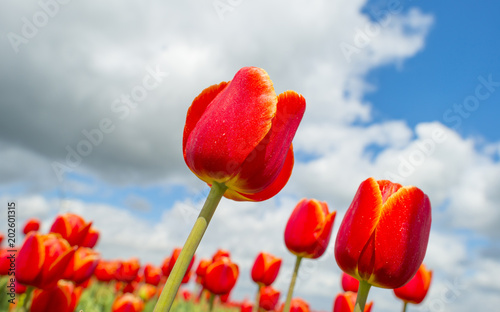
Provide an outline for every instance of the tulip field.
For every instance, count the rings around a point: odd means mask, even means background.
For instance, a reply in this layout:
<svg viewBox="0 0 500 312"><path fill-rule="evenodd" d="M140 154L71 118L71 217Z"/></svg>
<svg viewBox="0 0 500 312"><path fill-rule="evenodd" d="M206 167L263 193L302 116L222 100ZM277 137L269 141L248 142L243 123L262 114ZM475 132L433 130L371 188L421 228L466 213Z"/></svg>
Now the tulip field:
<svg viewBox="0 0 500 312"><path fill-rule="evenodd" d="M304 196L291 211L284 233L284 244L295 259L294 269L287 289L276 289L274 283L281 269L282 259L269 251L263 250L255 255L251 271L242 271L231 255L231 250L214 250L210 258L198 258L196 252L220 200L263 201L276 195L290 179L294 161L292 141L305 112L306 104L304 97L292 90L276 95L272 82L264 70L256 67L246 67L239 70L232 80L208 87L195 98L187 112L183 141L183 157L189 169L210 187L210 192L185 244L169 251L165 250L163 264L144 263L134 254L128 259L104 259L95 248L100 238L100 230L79 215L71 213L57 215L47 233L42 232L39 219L29 219L24 226L22 244L15 246L8 243L10 236L1 234L0 239L8 242L0 251L0 311L66 312L79 311L88 312L211 311L260 312L264 311L297 312L317 311L314 302L306 302L294 288L304 258L313 260L322 257L330 243L334 245L335 260L343 273L340 283L344 292L332 295L332 312L354 312L371 311L377 304L377 298L369 297L370 287L380 287L394 293L394 304L406 311L408 304L420 304L426 295L432 281L432 272L423 263L427 248L431 224L431 204L427 195L417 187L369 178L361 182L342 220L336 220L337 213L324 202ZM236 300L231 295L237 280L251 278L255 285L255 293L246 295L252 300ZM331 241L334 222L340 223L335 242Z"/></svg>

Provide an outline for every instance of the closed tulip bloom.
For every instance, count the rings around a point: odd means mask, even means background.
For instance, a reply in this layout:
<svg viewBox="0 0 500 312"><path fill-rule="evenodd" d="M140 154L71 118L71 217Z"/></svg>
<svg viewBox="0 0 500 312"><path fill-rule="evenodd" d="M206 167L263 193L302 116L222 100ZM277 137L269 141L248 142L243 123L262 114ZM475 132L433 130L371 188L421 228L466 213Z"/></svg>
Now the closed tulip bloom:
<svg viewBox="0 0 500 312"><path fill-rule="evenodd" d="M280 296L280 292L272 287L273 286L266 286L261 288L260 293L260 299L259 304L260 308L261 308L267 311L271 311L275 309L275 308L278 303Z"/></svg>
<svg viewBox="0 0 500 312"><path fill-rule="evenodd" d="M130 283L135 280L139 272L140 268L140 264L139 259L135 258L131 258L131 259L124 261L119 261L119 263L117 271L115 275L115 278L119 281L125 282L126 283Z"/></svg>
<svg viewBox="0 0 500 312"><path fill-rule="evenodd" d="M344 272L342 272L341 283L343 290L346 292L350 291L351 292L357 292L359 287L359 281L355 278L349 275Z"/></svg>
<svg viewBox="0 0 500 312"><path fill-rule="evenodd" d="M223 257L227 257L230 258L230 252L228 250L222 249L218 249L214 254L212 257L212 262L214 262Z"/></svg>
<svg viewBox="0 0 500 312"><path fill-rule="evenodd" d="M356 299L357 294L353 292L345 292L347 293L342 293L338 294L334 302L333 312L353 312L355 307ZM365 305L364 312L370 312L372 308L374 302L370 302Z"/></svg>
<svg viewBox="0 0 500 312"><path fill-rule="evenodd" d="M144 274L145 282L152 285L156 286L160 283L161 277L161 273L162 273L160 268L152 265L151 264L147 264L144 268Z"/></svg>
<svg viewBox="0 0 500 312"><path fill-rule="evenodd" d="M32 231L38 231L40 227L40 220L36 218L28 219L24 226L23 231L24 234L26 234Z"/></svg>
<svg viewBox="0 0 500 312"><path fill-rule="evenodd" d="M414 304L419 304L423 301L426 296L430 286L433 272L429 270L428 271L423 263L415 275L408 283L403 286L399 288L394 289L394 292L397 297L406 302Z"/></svg>
<svg viewBox="0 0 500 312"><path fill-rule="evenodd" d="M289 312L309 312L310 310L309 304L307 302L300 298L293 298L291 301L290 309ZM282 304L280 308L279 312L287 312L282 310L284 310L284 304Z"/></svg>
<svg viewBox="0 0 500 312"><path fill-rule="evenodd" d="M29 232L25 240L18 253L16 264L16 276L18 281L23 284L30 285L40 288L48 288L54 286L58 280L62 278L66 268L70 262L76 249L71 247L66 240L57 235L52 233L44 235L39 234L36 232Z"/></svg>
<svg viewBox="0 0 500 312"><path fill-rule="evenodd" d="M104 282L108 282L116 278L116 273L120 264L118 261L114 261L106 260L101 259L97 265L94 271L94 274L99 281Z"/></svg>
<svg viewBox="0 0 500 312"><path fill-rule="evenodd" d="M75 214L69 213L57 216L50 230L50 232L59 234L70 243L71 246L79 246L83 245L83 243L88 233L91 226L91 222L87 223L81 216Z"/></svg>
<svg viewBox="0 0 500 312"><path fill-rule="evenodd" d="M186 164L200 179L211 185L215 182L228 186L224 196L236 200L246 200L261 201L272 197L282 189L290 177L293 166L293 156L292 141L305 110L305 98L293 91L287 91L277 96L268 74L262 69L254 67L244 67L237 72L232 81L214 85L204 90L193 102L187 114L183 140L183 153Z"/></svg>
<svg viewBox="0 0 500 312"><path fill-rule="evenodd" d="M198 283L202 285L203 285L203 280L206 273L206 271L208 267L212 262L212 260L208 259L201 259L199 263L195 272L197 276L196 281Z"/></svg>
<svg viewBox="0 0 500 312"><path fill-rule="evenodd" d="M261 252L257 257L254 263L251 273L252 278L254 282L267 286L271 285L275 280L279 272L280 267L282 262L281 258L276 257L266 252Z"/></svg>
<svg viewBox="0 0 500 312"><path fill-rule="evenodd" d="M117 296L111 308L111 312L139 312L143 311L144 307L144 304L142 300L138 297L130 293L126 293L120 296Z"/></svg>
<svg viewBox="0 0 500 312"><path fill-rule="evenodd" d="M337 211L329 212L327 204L313 199L302 199L296 206L291 215L286 226L285 233L285 243L288 249L294 254L301 257L310 258L314 259L320 257L325 251L329 242L336 214Z"/></svg>
<svg viewBox="0 0 500 312"><path fill-rule="evenodd" d="M33 297L31 305L31 312L73 312L76 307L82 291L80 288L76 288L71 282L60 280L57 285L46 290L37 289L33 291Z"/></svg>
<svg viewBox="0 0 500 312"><path fill-rule="evenodd" d="M230 292L236 283L237 279L239 275L239 270L238 266L234 263L227 257L223 257L209 265L206 271L205 277L204 281L205 281L204 287L212 293L216 295L222 295Z"/></svg>
<svg viewBox="0 0 500 312"><path fill-rule="evenodd" d="M80 247L76 251L73 256L70 262L66 268L64 275L64 279L72 280L76 284L78 285L86 281L93 274L96 267L99 262L100 257L98 253L89 248Z"/></svg>
<svg viewBox="0 0 500 312"><path fill-rule="evenodd" d="M425 256L429 237L431 222L431 205L428 197L419 189L413 186L405 186L385 180L377 181L373 177L362 182L352 202L345 215L337 235L335 250L335 257L340 268L348 274L375 286L385 288L397 288L408 282L417 271Z"/></svg>
<svg viewBox="0 0 500 312"><path fill-rule="evenodd" d="M81 246L83 247L94 248L99 238L99 231L93 227L90 227L90 228Z"/></svg>

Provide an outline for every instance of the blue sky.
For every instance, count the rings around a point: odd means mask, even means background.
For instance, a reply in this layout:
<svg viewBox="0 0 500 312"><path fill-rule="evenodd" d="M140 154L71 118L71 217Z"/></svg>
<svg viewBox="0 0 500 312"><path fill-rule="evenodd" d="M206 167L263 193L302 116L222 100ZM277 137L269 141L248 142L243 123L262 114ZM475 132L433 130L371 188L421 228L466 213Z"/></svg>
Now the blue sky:
<svg viewBox="0 0 500 312"><path fill-rule="evenodd" d="M308 109L294 139L296 161L291 180L277 197L261 203L238 203L223 199L196 255L208 258L219 246L230 250L242 273L233 296L238 299L253 295L255 288L247 275L254 256L261 250L271 251L285 260L275 286L285 291L294 259L283 245L283 228L296 202L304 197L322 200L338 213L329 251L316 262L308 261L295 292L311 302L313 309L329 311L339 287L340 272L331 251L338 226L360 182L370 176L419 187L430 197L433 208L433 225L425 263L436 272L428 300L409 311L434 311L441 305L452 311L469 312L481 301L492 311L499 303L500 247L499 243L500 135L498 130L500 65L498 36L500 3L484 0L472 2L376 1L231 1L221 0L226 9L218 12L214 1L155 2L113 1L71 2L62 6L28 36L22 30L44 9L37 3L21 3L13 0L0 3L0 160L0 200L17 200L21 224L29 217L39 217L46 232L57 213L72 211L92 221L102 234L97 249L106 259L138 256L143 263L160 264L173 248L182 245L208 192L208 187L188 170L182 157L181 142L186 112L192 100L207 86L231 79L239 68L252 65L266 69L278 93L291 89L305 95ZM114 126L76 165L68 160L69 150L77 150L87 143L84 133L96 129L109 118ZM374 289L369 299L375 301L374 312L400 311L400 306L389 291ZM341 47L355 44L360 29L379 29L359 51L347 58ZM403 8L387 16L384 24L374 13L392 7ZM459 115L455 104L473 107ZM63 177L54 172L54 164L66 169ZM455 286L455 296L441 298ZM128 96L138 103L131 106L124 101ZM488 79L494 82L488 87L483 86ZM11 41L22 36L24 41Z"/></svg>

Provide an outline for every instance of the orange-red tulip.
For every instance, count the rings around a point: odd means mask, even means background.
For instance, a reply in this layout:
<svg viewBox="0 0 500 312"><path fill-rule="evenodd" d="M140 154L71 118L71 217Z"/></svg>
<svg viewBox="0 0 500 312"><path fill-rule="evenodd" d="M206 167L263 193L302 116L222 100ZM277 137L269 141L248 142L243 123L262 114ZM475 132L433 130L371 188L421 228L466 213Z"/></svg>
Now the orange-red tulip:
<svg viewBox="0 0 500 312"><path fill-rule="evenodd" d="M40 227L40 220L36 218L28 219L24 226L23 231L24 234L26 234L32 231L38 231Z"/></svg>
<svg viewBox="0 0 500 312"><path fill-rule="evenodd" d="M157 291L157 287L147 283L146 284L142 284L139 289L138 292L139 297L145 302L149 301L152 298L156 295Z"/></svg>
<svg viewBox="0 0 500 312"><path fill-rule="evenodd" d="M336 214L336 211L329 213L328 206L325 202L321 202L314 199L302 199L296 206L291 215L286 226L285 233L285 243L288 249L294 254L301 257L310 258L314 259L320 257L325 251L329 242Z"/></svg>
<svg viewBox="0 0 500 312"><path fill-rule="evenodd" d="M87 224L84 219L80 216L75 214L69 213L57 216L50 230L50 232L59 234L69 242L71 246L81 246L83 243L88 233L91 226L91 222Z"/></svg>
<svg viewBox="0 0 500 312"><path fill-rule="evenodd" d="M76 248L72 248L65 239L61 238L60 235L51 233L44 235L39 234L36 232L29 232L25 240L18 253L16 264L16 276L18 281L23 284L30 285L40 288L49 288L55 285L59 279L63 278L65 270L72 258Z"/></svg>
<svg viewBox="0 0 500 312"><path fill-rule="evenodd" d="M281 258L276 257L269 253L265 252L260 252L255 261L252 269L251 274L253 281L259 284L267 286L271 285L275 280L279 272L282 261Z"/></svg>
<svg viewBox="0 0 500 312"><path fill-rule="evenodd" d="M160 282L161 278L161 273L162 273L160 268L152 265L151 264L147 264L144 268L144 274L145 282L154 286L158 286Z"/></svg>
<svg viewBox="0 0 500 312"><path fill-rule="evenodd" d="M429 270L428 271L423 263L415 275L408 283L403 286L399 288L394 289L395 295L402 300L414 304L420 304L424 299L429 289L431 282L433 272Z"/></svg>
<svg viewBox="0 0 500 312"><path fill-rule="evenodd" d="M239 270L238 266L229 259L231 258L222 257L208 266L206 272L204 281L205 281L204 287L212 293L216 295L222 295L230 292L236 283L237 279L239 275Z"/></svg>
<svg viewBox="0 0 500 312"><path fill-rule="evenodd" d="M218 260L219 258L226 257L230 258L230 252L228 250L222 249L218 249L214 255L212 257L212 262L214 262Z"/></svg>
<svg viewBox="0 0 500 312"><path fill-rule="evenodd" d="M75 288L71 282L60 280L57 285L45 290L38 289L34 290L31 306L31 312L74 312L81 294L81 288Z"/></svg>
<svg viewBox="0 0 500 312"><path fill-rule="evenodd" d="M139 259L135 258L132 258L126 261L119 261L119 265L117 271L115 275L115 278L119 281L130 283L135 280L139 272L140 268L140 264Z"/></svg>
<svg viewBox="0 0 500 312"><path fill-rule="evenodd" d="M291 298L290 308L289 312L309 312L310 310L309 304L307 302L300 298L293 298L292 300ZM279 310L279 312L286 312L283 310L285 304L282 304Z"/></svg>
<svg viewBox="0 0 500 312"><path fill-rule="evenodd" d="M277 96L268 74L262 69L254 67L246 67L239 70L231 82L223 82L205 89L193 102L187 113L183 139L183 152L185 161L191 171L208 184L223 183L228 187L224 196L236 200L262 201L272 197L282 189L290 177L293 166L293 151L291 143L305 110L305 98L293 91L287 91Z"/></svg>
<svg viewBox="0 0 500 312"><path fill-rule="evenodd" d="M241 312L252 312L253 310L253 306L251 302L247 300L244 300L240 305Z"/></svg>
<svg viewBox="0 0 500 312"><path fill-rule="evenodd" d="M111 310L113 312L141 312L144 308L144 304L142 300L138 297L137 297L130 293L126 293L122 295L117 297L113 303Z"/></svg>
<svg viewBox="0 0 500 312"><path fill-rule="evenodd" d="M278 303L280 295L280 292L272 287L273 286L265 286L260 289L260 299L259 304L260 308L261 308L267 311L271 311L275 309L275 308Z"/></svg>
<svg viewBox="0 0 500 312"><path fill-rule="evenodd" d="M10 249L8 250L13 250L13 252L8 252L7 249L0 249L0 275L9 275L9 268L12 276L16 267L17 252L17 248L15 249Z"/></svg>
<svg viewBox="0 0 500 312"><path fill-rule="evenodd" d="M120 264L118 261L114 261L106 260L101 259L97 265L94 271L94 274L99 281L104 282L108 282L115 278L115 276Z"/></svg>
<svg viewBox="0 0 500 312"><path fill-rule="evenodd" d="M83 239L82 247L94 248L99 238L100 233L99 232L98 230L93 227L90 227L90 228L84 240Z"/></svg>
<svg viewBox="0 0 500 312"><path fill-rule="evenodd" d="M91 277L96 267L99 262L100 257L98 253L89 248L81 247L76 250L70 262L66 268L63 279L71 280L78 285L84 282Z"/></svg>
<svg viewBox="0 0 500 312"><path fill-rule="evenodd" d="M345 215L337 235L335 250L335 257L340 268L348 274L377 287L390 288L397 288L408 282L417 271L424 258L428 242L431 223L431 205L428 197L419 189L413 186L404 187L399 184L385 180L377 181L372 177L362 182L352 202Z"/></svg>
<svg viewBox="0 0 500 312"><path fill-rule="evenodd" d="M336 298L334 303L333 312L353 312L355 307L356 300L357 294L353 292L345 292L347 293L342 293L338 294ZM365 305L364 312L370 312L372 308L374 302L370 302Z"/></svg>
<svg viewBox="0 0 500 312"><path fill-rule="evenodd" d="M342 272L341 283L343 290L346 292L350 291L351 292L357 292L359 287L359 281L355 278L349 275L344 272Z"/></svg>

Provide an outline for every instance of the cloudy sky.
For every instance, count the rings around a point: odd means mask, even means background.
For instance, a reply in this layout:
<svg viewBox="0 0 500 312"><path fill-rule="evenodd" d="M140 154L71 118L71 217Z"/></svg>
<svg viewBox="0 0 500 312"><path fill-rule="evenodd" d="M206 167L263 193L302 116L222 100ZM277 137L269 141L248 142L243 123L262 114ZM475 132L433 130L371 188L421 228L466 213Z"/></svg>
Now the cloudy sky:
<svg viewBox="0 0 500 312"><path fill-rule="evenodd" d="M210 256L217 248L229 249L242 274L233 294L234 299L253 298L255 287L251 282L249 270L258 251L264 250L283 257L284 265L275 285L286 294L294 257L284 248L283 235L286 222L297 201L304 197L325 201L338 213L332 240L360 182L371 176L421 188L430 197L433 208L433 224L425 264L435 272L429 296L420 307L410 307L408 311L470 311L479 306L491 310L500 306L500 209L500 134L497 120L500 113L499 4L489 0L431 3L416 0L256 1L233 0L175 1L97 1L59 0L21 1L7 0L0 3L0 202L17 201L19 226L29 217L41 218L45 232L57 213L72 211L92 220L102 235L97 248L105 259L134 257L158 265L175 247L183 244L209 189L189 171L182 158L181 141L186 112L193 99L207 86L231 79L242 66L257 66L267 70L278 93L291 89L303 94L307 102L307 110L293 142L297 160L289 183L277 197L261 203L240 203L223 199L198 250L197 258ZM331 311L334 297L340 291L339 272L331 247L319 261L304 261L295 293L307 299L315 310ZM374 311L400 311L401 305L389 290L373 289L368 300L375 300ZM0 223L0 231L6 232L6 222Z"/></svg>

